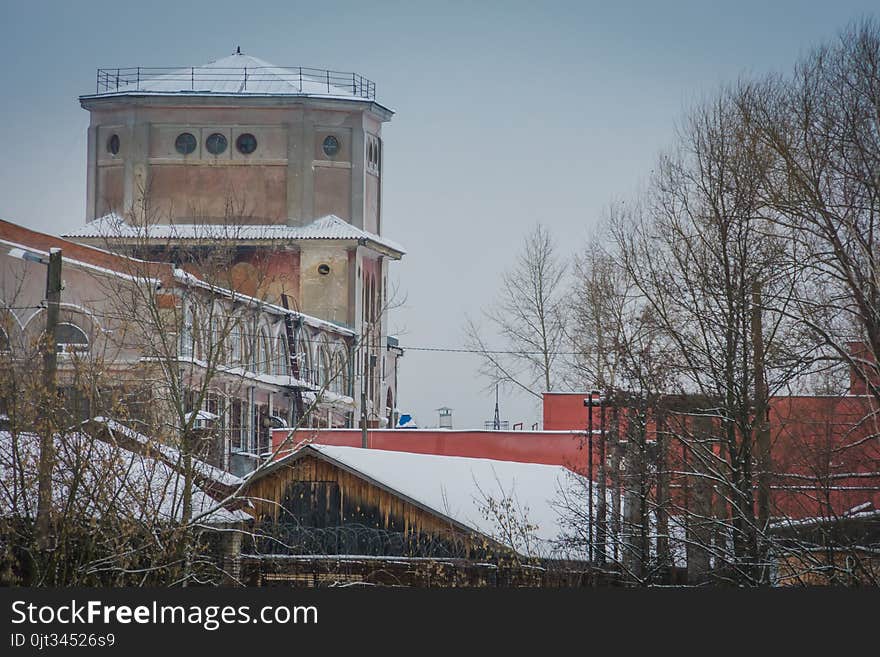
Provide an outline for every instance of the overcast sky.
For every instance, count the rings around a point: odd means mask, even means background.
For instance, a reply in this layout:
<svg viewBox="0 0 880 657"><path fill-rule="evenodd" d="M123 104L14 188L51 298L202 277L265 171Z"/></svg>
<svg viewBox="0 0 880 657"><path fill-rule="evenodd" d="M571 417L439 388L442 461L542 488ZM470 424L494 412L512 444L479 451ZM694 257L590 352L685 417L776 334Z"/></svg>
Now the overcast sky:
<svg viewBox="0 0 880 657"><path fill-rule="evenodd" d="M87 113L78 106L77 95L94 92L95 70L101 66L195 66L232 53L235 48L274 63L358 71L377 83L377 98L398 113L384 129L384 233L407 247L407 256L392 268L408 301L394 312L391 324L405 347L461 347L464 314L476 316L491 300L525 233L538 221L549 227L567 256L581 246L611 200L630 195L646 177L658 152L672 143L676 123L685 107L738 76L787 70L802 51L831 38L849 22L877 10L876 0L679 2L364 2L298 1L52 2L0 0L2 43L0 130L0 218L56 234L84 223ZM474 355L410 351L401 363L400 408L414 413L423 426L437 425L437 406L453 407L455 428L478 426L492 417L494 398L477 376ZM508 393L502 396L502 418L528 425L540 418L535 403Z"/></svg>

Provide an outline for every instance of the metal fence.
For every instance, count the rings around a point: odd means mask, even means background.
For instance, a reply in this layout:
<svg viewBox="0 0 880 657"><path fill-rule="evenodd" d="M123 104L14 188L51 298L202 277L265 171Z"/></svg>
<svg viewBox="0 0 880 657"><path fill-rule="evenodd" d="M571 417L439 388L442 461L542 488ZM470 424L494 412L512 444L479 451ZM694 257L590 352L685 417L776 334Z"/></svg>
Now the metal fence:
<svg viewBox="0 0 880 657"><path fill-rule="evenodd" d="M138 91L187 91L211 93L292 94L313 94L344 95L372 100L375 99L376 84L358 73L304 67L149 67L97 68L96 94L103 94ZM289 86L299 90L290 92ZM156 88L157 84L166 88Z"/></svg>

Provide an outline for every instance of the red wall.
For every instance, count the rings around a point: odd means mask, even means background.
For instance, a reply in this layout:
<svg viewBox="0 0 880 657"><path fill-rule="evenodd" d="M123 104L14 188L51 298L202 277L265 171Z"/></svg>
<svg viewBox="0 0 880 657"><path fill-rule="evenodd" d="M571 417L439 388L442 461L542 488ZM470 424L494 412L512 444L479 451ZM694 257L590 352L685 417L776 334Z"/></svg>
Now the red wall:
<svg viewBox="0 0 880 657"><path fill-rule="evenodd" d="M584 442L586 437L583 432L475 431L408 429L387 430L371 429L368 433L368 446L373 449L403 451L416 453L483 458L508 461L560 465L582 472L586 472L587 452ZM315 442L321 444L361 447L362 438L360 429L301 429L296 432L290 442L291 447L303 441ZM273 447L277 448L288 436L288 431L284 429L273 430ZM594 464L597 452L594 444Z"/></svg>
<svg viewBox="0 0 880 657"><path fill-rule="evenodd" d="M772 483L772 513L796 518L842 512L868 501L880 509L880 474L880 442L876 437L880 430L873 422L863 422L871 413L871 397L844 396L840 397L778 397L771 400L770 420L774 477ZM588 409L582 404L586 394L544 393L544 431L368 430L368 446L374 449L561 465L584 474L588 471L585 427ZM290 446L306 441L332 445L361 446L360 429L304 429L296 432ZM689 471L680 444L669 444L669 469ZM672 497L679 503L686 482L679 476L672 476ZM277 448L288 435L286 430L274 430L273 445ZM593 468L599 468L599 439L594 441ZM600 409L594 406L593 426L596 431L600 428ZM648 419L649 440L656 429L653 419ZM606 409L606 422L610 425L611 410ZM626 410L621 408L621 421L625 423Z"/></svg>
<svg viewBox="0 0 880 657"><path fill-rule="evenodd" d="M543 427L544 431L567 430L585 430L587 422L587 417L588 408L584 406L584 400L587 396L585 392L575 393L558 393L544 392L543 397ZM596 405L593 409L594 428L598 428L599 409Z"/></svg>

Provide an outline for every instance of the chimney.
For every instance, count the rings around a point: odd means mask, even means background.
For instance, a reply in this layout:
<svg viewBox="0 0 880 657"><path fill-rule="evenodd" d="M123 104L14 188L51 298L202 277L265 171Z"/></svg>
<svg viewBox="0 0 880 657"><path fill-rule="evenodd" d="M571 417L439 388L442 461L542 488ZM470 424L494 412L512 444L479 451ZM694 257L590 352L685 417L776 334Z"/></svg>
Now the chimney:
<svg viewBox="0 0 880 657"><path fill-rule="evenodd" d="M869 381L876 385L880 385L880 376L878 376L878 370L876 361L872 352L863 342L855 341L846 343L851 357L856 361L850 368L850 384L849 395L864 395L868 394L867 383Z"/></svg>

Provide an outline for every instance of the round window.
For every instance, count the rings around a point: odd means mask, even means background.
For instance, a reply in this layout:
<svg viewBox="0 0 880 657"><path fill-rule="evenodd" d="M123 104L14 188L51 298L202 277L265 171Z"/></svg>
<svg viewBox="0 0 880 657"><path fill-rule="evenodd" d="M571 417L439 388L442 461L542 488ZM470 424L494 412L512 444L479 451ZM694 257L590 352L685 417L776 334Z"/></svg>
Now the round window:
<svg viewBox="0 0 880 657"><path fill-rule="evenodd" d="M187 155L192 153L196 150L197 142L195 137L192 133L185 132L178 135L175 141L175 148L180 154Z"/></svg>
<svg viewBox="0 0 880 657"><path fill-rule="evenodd" d="M318 266L318 273L321 275L327 275L329 274L331 270L329 265L325 263L323 263Z"/></svg>
<svg viewBox="0 0 880 657"><path fill-rule="evenodd" d="M254 135L249 133L245 133L238 136L236 140L236 147L239 152L246 155L253 153L257 147L257 141Z"/></svg>
<svg viewBox="0 0 880 657"><path fill-rule="evenodd" d="M227 138L222 133L212 133L206 140L205 145L208 151L213 155L220 155L226 151L228 144Z"/></svg>
<svg viewBox="0 0 880 657"><path fill-rule="evenodd" d="M118 134L112 134L107 141L106 147L107 151L113 155L118 155L120 148L120 140Z"/></svg>
<svg viewBox="0 0 880 657"><path fill-rule="evenodd" d="M329 157L334 157L339 151L340 145L338 139L332 135L328 135L323 141L322 147L325 154Z"/></svg>

